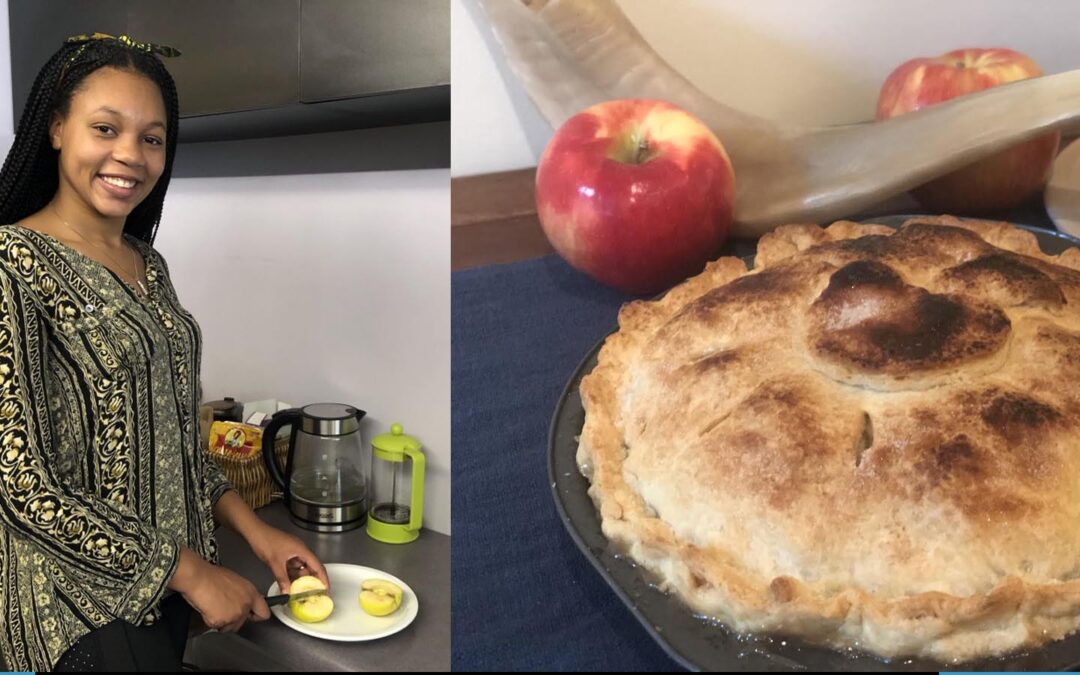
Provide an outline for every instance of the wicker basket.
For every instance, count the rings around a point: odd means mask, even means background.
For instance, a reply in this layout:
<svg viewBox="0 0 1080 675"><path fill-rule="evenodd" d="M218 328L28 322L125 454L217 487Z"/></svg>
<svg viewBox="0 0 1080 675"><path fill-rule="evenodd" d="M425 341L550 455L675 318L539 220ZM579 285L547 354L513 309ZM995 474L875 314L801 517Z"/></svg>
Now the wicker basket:
<svg viewBox="0 0 1080 675"><path fill-rule="evenodd" d="M243 499L253 509L257 509L283 496L283 492L273 481L266 466L261 451L245 457L240 457L213 451L210 445L210 430L213 423L213 410L208 406L200 406L200 427L202 447L208 449L211 457L222 469L226 477L232 484ZM274 447L275 458L279 469L283 474L290 438L288 434L276 439Z"/></svg>

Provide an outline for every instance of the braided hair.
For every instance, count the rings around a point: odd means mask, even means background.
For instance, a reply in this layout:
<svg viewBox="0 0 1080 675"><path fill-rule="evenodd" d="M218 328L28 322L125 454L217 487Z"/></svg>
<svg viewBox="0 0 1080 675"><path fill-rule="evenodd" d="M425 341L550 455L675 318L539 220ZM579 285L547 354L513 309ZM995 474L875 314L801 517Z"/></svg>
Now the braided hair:
<svg viewBox="0 0 1080 675"><path fill-rule="evenodd" d="M160 60L152 54L133 49L115 40L95 40L80 44L66 43L45 64L35 80L18 126L13 144L0 172L0 223L13 223L41 210L51 201L59 187L58 152L51 145L48 127L53 114L68 115L73 97L87 76L100 68L112 67L145 75L158 85L167 113L166 153L164 170L150 194L132 210L125 222L124 231L152 245L161 216L164 197L169 184L177 140L178 118L178 100L174 81Z"/></svg>

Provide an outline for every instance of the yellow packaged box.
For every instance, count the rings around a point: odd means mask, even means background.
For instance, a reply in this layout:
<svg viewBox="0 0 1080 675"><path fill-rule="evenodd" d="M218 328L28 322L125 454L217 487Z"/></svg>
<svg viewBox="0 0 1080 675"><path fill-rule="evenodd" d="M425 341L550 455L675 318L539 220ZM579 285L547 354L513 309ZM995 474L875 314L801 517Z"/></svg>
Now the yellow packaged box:
<svg viewBox="0 0 1080 675"><path fill-rule="evenodd" d="M265 464L262 454L263 428L235 422L213 421L209 427L208 447L211 456L222 468L224 473L247 504L253 509L266 505L273 499L281 497L281 493L273 483ZM277 440L274 445L275 457L279 466L283 468L288 447L288 436Z"/></svg>
<svg viewBox="0 0 1080 675"><path fill-rule="evenodd" d="M211 424L209 446L211 453L238 458L245 458L261 454L263 431L261 427L233 422L216 421Z"/></svg>

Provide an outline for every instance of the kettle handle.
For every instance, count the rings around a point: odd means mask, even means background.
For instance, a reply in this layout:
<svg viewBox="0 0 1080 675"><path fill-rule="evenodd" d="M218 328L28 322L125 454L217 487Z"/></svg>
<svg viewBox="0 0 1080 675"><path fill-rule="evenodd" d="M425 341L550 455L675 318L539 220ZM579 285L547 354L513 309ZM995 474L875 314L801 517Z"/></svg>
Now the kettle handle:
<svg viewBox="0 0 1080 675"><path fill-rule="evenodd" d="M302 415L300 408L290 408L279 411L273 415L270 422L263 430L262 443L263 458L272 480L287 493L288 489L285 479L277 466L274 447L277 434L281 428L293 425L300 420ZM286 470L290 470L293 450L293 444L291 439L287 453Z"/></svg>
<svg viewBox="0 0 1080 675"><path fill-rule="evenodd" d="M420 531L422 524L423 500L423 490L425 470L425 455L419 448L408 448L403 451L412 461L412 474L410 516L410 520L406 529L412 531Z"/></svg>

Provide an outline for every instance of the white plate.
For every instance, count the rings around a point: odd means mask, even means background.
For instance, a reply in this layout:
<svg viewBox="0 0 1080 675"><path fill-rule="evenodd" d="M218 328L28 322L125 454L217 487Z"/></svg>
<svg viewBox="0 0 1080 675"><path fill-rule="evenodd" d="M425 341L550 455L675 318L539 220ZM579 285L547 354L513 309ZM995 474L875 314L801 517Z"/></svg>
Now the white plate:
<svg viewBox="0 0 1080 675"><path fill-rule="evenodd" d="M362 641L378 639L397 633L412 623L418 612L418 599L412 589L400 579L376 569L350 564L331 563L325 565L331 586L330 596L334 603L333 611L326 620L316 623L305 623L294 618L287 605L279 605L271 608L272 612L281 622L299 632L319 638L338 641ZM401 606L388 616L382 617L371 616L362 610L359 604L359 595L362 582L371 579L383 579L394 583L403 589L404 593ZM280 594L276 580L267 591L267 596Z"/></svg>
<svg viewBox="0 0 1080 675"><path fill-rule="evenodd" d="M1049 216L1059 230L1080 238L1080 139L1070 143L1055 159L1050 180L1044 194L1045 207Z"/></svg>

